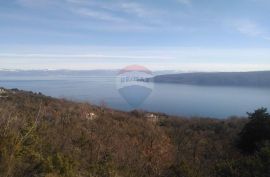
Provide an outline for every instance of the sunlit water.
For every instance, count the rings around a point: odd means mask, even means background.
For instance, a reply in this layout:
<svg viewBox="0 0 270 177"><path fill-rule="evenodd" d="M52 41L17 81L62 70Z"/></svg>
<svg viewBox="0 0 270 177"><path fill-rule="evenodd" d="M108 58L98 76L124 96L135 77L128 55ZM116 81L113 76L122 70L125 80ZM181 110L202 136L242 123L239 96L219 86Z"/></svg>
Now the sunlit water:
<svg viewBox="0 0 270 177"><path fill-rule="evenodd" d="M223 118L235 115L240 116L246 115L246 112L250 112L257 108L262 107L270 108L270 88L256 88L234 87L193 86L189 85L167 84L154 84L153 91L145 101L138 107L136 109L141 109L149 111L166 113L170 115L197 116ZM0 86L8 88L16 88L29 91L40 92L46 95L61 98L65 98L77 101L86 101L97 105L104 104L104 103L109 107L121 110L128 111L135 109L135 108L129 105L123 97L119 93L116 86L116 79L112 77L58 77L56 78L25 78L21 79L9 78L0 78Z"/></svg>

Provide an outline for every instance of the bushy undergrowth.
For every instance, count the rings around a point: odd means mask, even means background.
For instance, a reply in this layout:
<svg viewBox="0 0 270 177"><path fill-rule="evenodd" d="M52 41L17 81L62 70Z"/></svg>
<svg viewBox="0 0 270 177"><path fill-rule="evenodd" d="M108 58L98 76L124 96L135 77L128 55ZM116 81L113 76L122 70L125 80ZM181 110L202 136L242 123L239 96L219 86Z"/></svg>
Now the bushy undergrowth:
<svg viewBox="0 0 270 177"><path fill-rule="evenodd" d="M255 176L269 172L269 149L267 145L253 155L244 155L237 147L238 136L248 119L232 118L226 120L172 117L157 113L158 120L147 117L143 111L135 111L128 113L112 110L104 107L99 107L83 103L76 103L64 100L46 97L41 94L36 94L13 90L8 90L8 97L0 98L0 177L7 177L193 177L240 176L241 168L248 168L253 171ZM95 117L88 117L91 112ZM253 165L260 163L259 167Z"/></svg>

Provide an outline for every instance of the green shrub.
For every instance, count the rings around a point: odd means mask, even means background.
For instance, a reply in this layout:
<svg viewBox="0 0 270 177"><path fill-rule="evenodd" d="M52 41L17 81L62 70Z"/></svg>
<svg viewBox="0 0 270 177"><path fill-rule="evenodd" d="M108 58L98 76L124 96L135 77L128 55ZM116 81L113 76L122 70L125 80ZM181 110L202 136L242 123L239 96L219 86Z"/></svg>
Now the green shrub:
<svg viewBox="0 0 270 177"><path fill-rule="evenodd" d="M261 145L266 141L270 140L270 116L266 108L262 108L257 110L253 113L248 113L250 121L247 123L243 129L240 134L240 138L238 143L238 147L240 148L242 152L250 154L252 154L260 149Z"/></svg>

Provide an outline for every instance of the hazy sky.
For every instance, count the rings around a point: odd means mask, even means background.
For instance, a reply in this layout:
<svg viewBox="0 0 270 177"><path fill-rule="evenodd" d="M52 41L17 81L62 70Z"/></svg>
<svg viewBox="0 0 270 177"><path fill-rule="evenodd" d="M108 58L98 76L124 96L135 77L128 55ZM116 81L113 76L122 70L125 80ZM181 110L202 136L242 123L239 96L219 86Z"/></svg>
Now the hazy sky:
<svg viewBox="0 0 270 177"><path fill-rule="evenodd" d="M223 71L270 70L270 0L0 0L0 68L11 69L111 69L120 68L130 64L137 64L144 65L152 69L172 69L186 71Z"/></svg>

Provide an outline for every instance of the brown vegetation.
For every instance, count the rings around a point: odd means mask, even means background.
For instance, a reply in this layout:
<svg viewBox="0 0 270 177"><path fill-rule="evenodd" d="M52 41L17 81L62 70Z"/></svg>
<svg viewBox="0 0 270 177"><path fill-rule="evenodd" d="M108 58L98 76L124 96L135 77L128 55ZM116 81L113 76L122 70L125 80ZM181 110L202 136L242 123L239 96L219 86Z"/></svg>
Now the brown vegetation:
<svg viewBox="0 0 270 177"><path fill-rule="evenodd" d="M76 103L52 98L37 94L15 90L7 90L8 97L0 98L0 177L58 177L62 176L73 177L204 177L219 176L221 169L221 165L233 159L244 158L235 145L239 133L248 119L233 118L225 120L174 117L158 114L158 121L149 121L144 112L134 111L129 113L111 110L103 107L99 107L84 103ZM86 118L92 113L96 115L94 119Z"/></svg>

